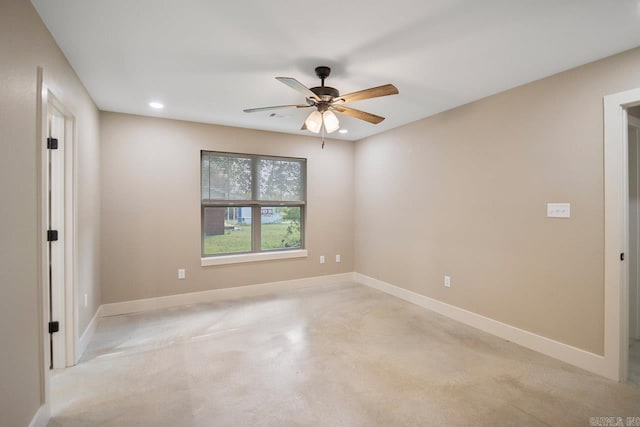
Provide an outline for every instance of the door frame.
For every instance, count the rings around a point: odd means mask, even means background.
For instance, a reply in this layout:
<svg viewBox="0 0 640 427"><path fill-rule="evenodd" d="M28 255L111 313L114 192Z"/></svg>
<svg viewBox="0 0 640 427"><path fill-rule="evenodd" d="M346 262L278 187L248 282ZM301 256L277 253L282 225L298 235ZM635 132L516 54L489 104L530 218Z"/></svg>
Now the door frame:
<svg viewBox="0 0 640 427"><path fill-rule="evenodd" d="M617 381L626 381L628 376L629 289L629 271L628 262L621 262L620 253L629 254L629 215L628 210L629 202L628 187L629 183L628 160L628 123L627 108L640 105L640 88L637 88L604 96L604 224L605 233L604 246L604 357L603 374L608 377Z"/></svg>
<svg viewBox="0 0 640 427"><path fill-rule="evenodd" d="M634 339L640 339L640 295L636 295L637 300L633 302L636 306L636 318L632 320L629 315L629 331L631 331L631 323L633 322L634 326L633 330L636 332L633 336ZM636 129L636 143L640 148L640 118L633 117L627 114L628 127L632 127ZM638 268L640 268L640 263L638 263L638 259L634 261L638 264ZM629 300L629 307L633 301ZM630 300L630 294L629 297Z"/></svg>
<svg viewBox="0 0 640 427"><path fill-rule="evenodd" d="M52 95L48 92L47 116L48 131L46 135L58 139L57 149L47 149L43 158L46 168L45 191L49 194L47 198L48 228L58 230L58 240L48 244L47 258L50 266L48 277L49 301L50 312L49 321L59 321L60 327L58 333L50 334L51 356L51 368L66 368L67 340L66 298L67 294L65 287L66 282L65 271L66 251L65 188L65 161L67 120Z"/></svg>
<svg viewBox="0 0 640 427"><path fill-rule="evenodd" d="M39 260L39 290L41 337L41 362L42 371L41 380L43 387L43 403L49 403L49 385L50 347L48 329L49 306L48 246L46 231L48 222L47 211L48 196L47 155L46 141L48 134L48 108L53 107L63 115L65 123L64 146L64 188L63 192L64 214L64 300L64 318L60 320L65 332L64 359L65 368L77 364L79 336L77 273L77 166L77 130L75 116L72 112L52 91L53 85L48 84L46 76L42 68L38 66L37 79L37 96L36 150L38 194Z"/></svg>

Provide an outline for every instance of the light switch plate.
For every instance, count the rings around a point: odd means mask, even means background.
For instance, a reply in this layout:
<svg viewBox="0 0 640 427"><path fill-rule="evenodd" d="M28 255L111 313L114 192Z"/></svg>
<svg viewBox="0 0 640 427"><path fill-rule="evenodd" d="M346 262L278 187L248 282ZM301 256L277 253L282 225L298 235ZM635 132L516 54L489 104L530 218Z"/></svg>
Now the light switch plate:
<svg viewBox="0 0 640 427"><path fill-rule="evenodd" d="M547 217L552 218L570 218L570 203L547 203Z"/></svg>
<svg viewBox="0 0 640 427"><path fill-rule="evenodd" d="M178 269L178 279L183 280L181 279L185 279L186 275L186 273L185 269Z"/></svg>

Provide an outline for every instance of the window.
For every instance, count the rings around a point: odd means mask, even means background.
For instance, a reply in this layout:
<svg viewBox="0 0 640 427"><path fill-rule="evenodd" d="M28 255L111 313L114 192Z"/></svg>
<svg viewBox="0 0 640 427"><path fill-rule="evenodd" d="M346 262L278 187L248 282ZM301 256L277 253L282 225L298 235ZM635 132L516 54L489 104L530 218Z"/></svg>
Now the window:
<svg viewBox="0 0 640 427"><path fill-rule="evenodd" d="M202 257L211 257L225 255L280 251L304 248L304 215L306 188L306 159L201 151L201 206L202 228Z"/></svg>

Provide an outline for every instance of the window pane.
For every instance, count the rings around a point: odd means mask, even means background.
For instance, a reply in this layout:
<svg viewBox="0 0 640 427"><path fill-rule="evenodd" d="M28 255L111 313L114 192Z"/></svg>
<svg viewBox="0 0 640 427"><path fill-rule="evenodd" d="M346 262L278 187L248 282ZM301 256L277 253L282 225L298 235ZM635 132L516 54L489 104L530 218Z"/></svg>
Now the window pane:
<svg viewBox="0 0 640 427"><path fill-rule="evenodd" d="M210 199L209 194L209 177L210 173L209 162L209 155L203 153L201 157L201 199L204 200Z"/></svg>
<svg viewBox="0 0 640 427"><path fill-rule="evenodd" d="M303 184L304 162L300 160L293 160L285 159L281 160L269 159L260 159L258 163L259 189L258 200L293 201L302 201L304 196L303 189Z"/></svg>
<svg viewBox="0 0 640 427"><path fill-rule="evenodd" d="M297 206L293 207L261 207L261 246L262 250L289 248L299 248L302 246L301 231L301 207Z"/></svg>
<svg viewBox="0 0 640 427"><path fill-rule="evenodd" d="M202 174L208 173L208 180L203 179L203 183L207 188L202 191L203 198L207 194L210 200L252 200L251 185L251 159L242 157L219 155L203 153L203 169ZM208 167L208 172L204 167L206 164Z"/></svg>
<svg viewBox="0 0 640 427"><path fill-rule="evenodd" d="M212 255L239 252L247 252L251 251L252 234L251 225L251 207L242 206L229 208L223 207L205 207L203 214L203 237L204 255Z"/></svg>

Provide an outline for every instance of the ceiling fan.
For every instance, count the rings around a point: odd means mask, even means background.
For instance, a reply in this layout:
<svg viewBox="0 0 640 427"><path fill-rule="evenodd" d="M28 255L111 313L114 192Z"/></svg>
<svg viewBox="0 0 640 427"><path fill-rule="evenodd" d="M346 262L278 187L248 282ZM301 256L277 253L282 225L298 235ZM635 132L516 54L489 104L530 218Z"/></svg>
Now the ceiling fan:
<svg viewBox="0 0 640 427"><path fill-rule="evenodd" d="M339 128L339 122L335 113L346 115L375 124L382 122L385 118L380 116L344 106L346 103L378 97L399 94L398 90L393 84L388 84L342 95L333 87L325 86L325 79L330 75L331 69L327 66L319 66L314 69L316 74L321 80L321 86L308 88L297 80L290 77L275 77L281 82L305 95L306 104L296 105L285 105L247 109L243 111L249 113L281 109L316 108L310 113L301 129L317 133L323 128L330 134Z"/></svg>

